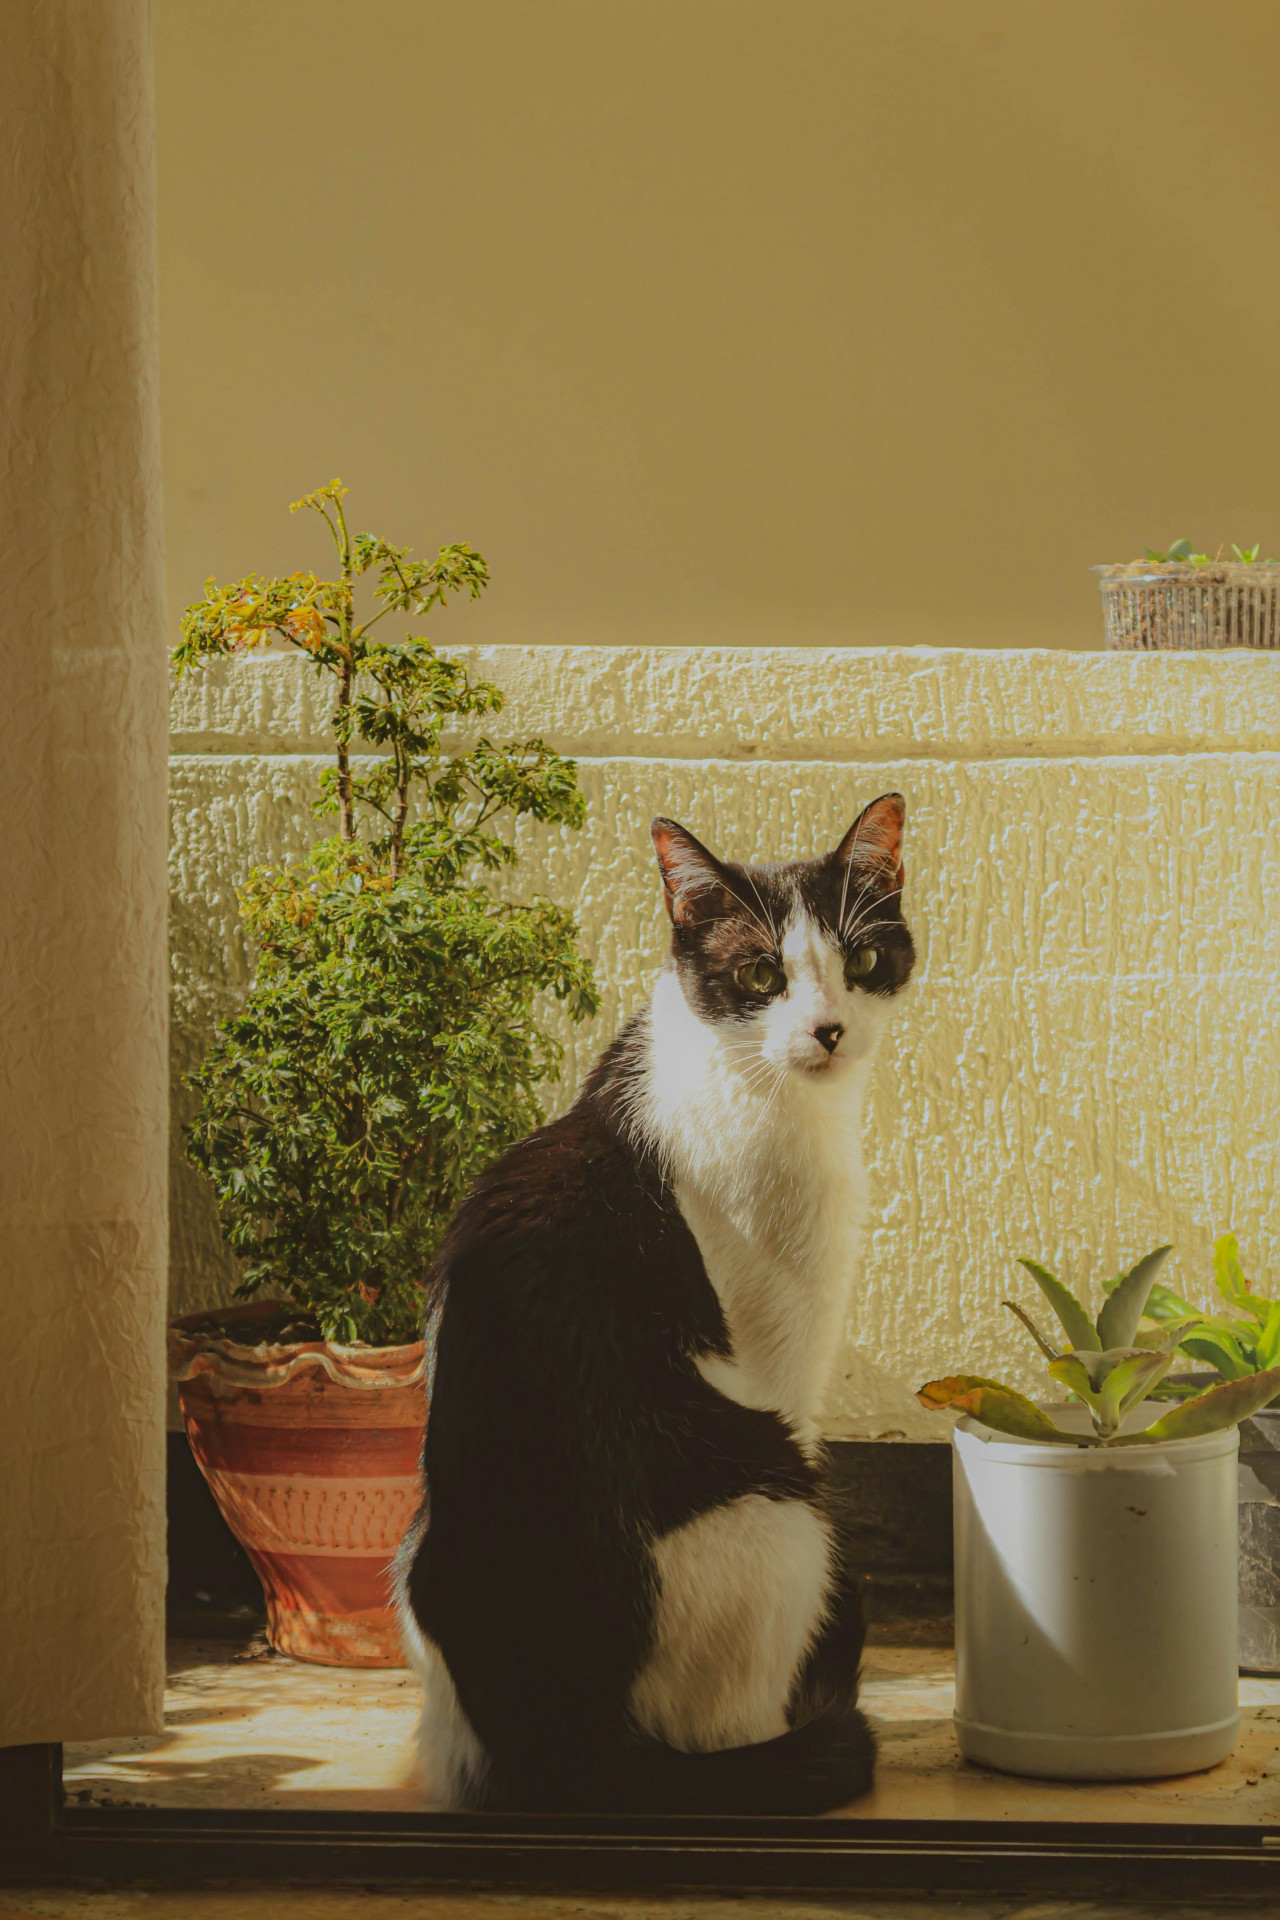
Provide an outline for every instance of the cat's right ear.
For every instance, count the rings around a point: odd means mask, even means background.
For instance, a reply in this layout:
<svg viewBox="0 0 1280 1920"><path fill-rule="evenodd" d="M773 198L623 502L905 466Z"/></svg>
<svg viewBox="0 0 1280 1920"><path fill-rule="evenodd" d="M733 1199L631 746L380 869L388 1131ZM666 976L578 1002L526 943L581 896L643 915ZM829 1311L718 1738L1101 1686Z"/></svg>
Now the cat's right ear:
<svg viewBox="0 0 1280 1920"><path fill-rule="evenodd" d="M652 821L650 830L663 881L666 906L674 925L687 925L700 920L720 917L733 910L736 900L720 862L692 834L672 820L660 817Z"/></svg>

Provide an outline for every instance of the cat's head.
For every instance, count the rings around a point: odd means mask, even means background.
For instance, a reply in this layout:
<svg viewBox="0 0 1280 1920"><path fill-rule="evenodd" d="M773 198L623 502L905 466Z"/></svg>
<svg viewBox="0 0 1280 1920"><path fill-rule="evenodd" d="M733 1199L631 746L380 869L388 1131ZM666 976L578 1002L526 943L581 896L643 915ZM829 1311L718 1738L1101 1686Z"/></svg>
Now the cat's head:
<svg viewBox="0 0 1280 1920"><path fill-rule="evenodd" d="M744 1057L817 1078L837 1075L872 1050L884 1019L887 1001L904 986L914 963L914 946L901 910L903 797L891 792L869 803L835 849L819 858L750 867L720 860L681 825L659 817L651 826L672 925L672 958L686 1002L702 1022L729 1030L742 1044Z"/></svg>

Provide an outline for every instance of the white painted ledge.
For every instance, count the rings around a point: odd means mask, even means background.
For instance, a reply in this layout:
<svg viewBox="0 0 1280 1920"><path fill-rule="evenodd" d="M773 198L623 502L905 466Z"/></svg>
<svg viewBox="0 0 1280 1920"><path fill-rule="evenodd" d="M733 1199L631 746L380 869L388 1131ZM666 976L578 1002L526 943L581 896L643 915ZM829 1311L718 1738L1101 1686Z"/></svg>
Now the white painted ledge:
<svg viewBox="0 0 1280 1920"><path fill-rule="evenodd" d="M666 935L646 829L653 813L671 813L734 858L789 857L833 844L865 799L894 786L909 798L908 908L922 962L880 1064L868 1139L874 1199L867 1254L830 1409L832 1433L942 1436L946 1423L918 1409L910 1390L937 1372L1006 1370L1030 1387L1040 1381L1001 1299L1021 1286L1013 1254L1036 1252L1076 1279L1170 1237L1179 1245L1173 1278L1201 1298L1213 1233L1234 1224L1256 1269L1275 1272L1280 1249L1275 1193L1280 1063L1272 1022L1280 967L1280 661L1252 653L1128 656L1050 651L490 648L465 657L509 692L495 736L538 734L579 757L592 814L582 835L524 831L522 877L575 910L607 991L602 1019L574 1038L562 1102L660 966ZM212 1025L249 979L233 891L252 863L299 853L315 832L306 804L323 759L327 697L301 660L263 655L186 680L173 703L175 1073L196 1063ZM188 1307L225 1294L231 1273L196 1175L178 1168L174 1204L174 1301Z"/></svg>
<svg viewBox="0 0 1280 1920"><path fill-rule="evenodd" d="M491 648L457 650L477 674L495 681L509 693L504 726L554 738L564 751L584 756L867 761L926 758L976 759L1230 750L1280 750L1280 683L1274 659L1251 651L1138 655L910 648L812 649ZM263 655L185 679L175 693L171 720L173 752L327 752L329 703L323 683L294 656Z"/></svg>

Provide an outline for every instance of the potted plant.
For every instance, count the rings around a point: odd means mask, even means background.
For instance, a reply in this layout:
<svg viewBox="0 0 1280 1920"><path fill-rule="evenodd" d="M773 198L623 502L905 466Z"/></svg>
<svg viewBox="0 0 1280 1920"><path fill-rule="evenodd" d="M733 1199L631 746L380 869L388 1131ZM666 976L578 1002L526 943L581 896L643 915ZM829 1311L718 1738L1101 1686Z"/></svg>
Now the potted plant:
<svg viewBox="0 0 1280 1920"><path fill-rule="evenodd" d="M416 636L390 643L374 631L391 612L424 616L456 590L476 596L489 578L481 555L458 544L427 562L347 525L339 481L298 502L324 519L338 554L335 577L248 578L216 587L186 610L174 659L179 674L276 639L303 650L334 686L334 766L324 774L317 811L338 823L296 866L252 871L240 900L259 955L243 1008L223 1024L191 1084L199 1098L187 1150L213 1183L225 1238L246 1263L238 1294L250 1303L175 1321L169 1347L191 1445L219 1504L263 1579L272 1644L304 1659L352 1665L402 1665L385 1570L416 1504L428 1365L422 1337L425 1275L450 1213L473 1174L541 1120L539 1086L556 1077L562 1049L538 1022L539 997L550 993L579 1022L599 1005L573 920L548 900L504 901L493 880L517 861L509 823L522 816L578 829L586 812L574 765L535 740L446 751L444 729L498 713L502 694ZM372 586L372 606L358 618L360 583Z"/></svg>
<svg viewBox="0 0 1280 1920"><path fill-rule="evenodd" d="M1259 1673L1280 1673L1280 1409L1272 1400L1241 1424L1237 1482L1239 1569L1239 1662L1242 1670ZM1247 1378L1280 1365L1280 1303L1258 1293L1243 1272L1236 1235L1227 1233L1214 1243L1215 1284L1226 1313L1199 1317L1177 1351L1206 1370L1190 1377L1199 1385ZM1182 1297L1158 1283L1153 1287L1146 1311L1151 1323L1170 1325L1197 1313Z"/></svg>
<svg viewBox="0 0 1280 1920"><path fill-rule="evenodd" d="M1022 1260L1061 1322L1065 1343L1052 1343L1019 1304L1006 1303L1031 1332L1056 1383L1073 1394L1073 1404L1044 1408L1007 1385L973 1375L929 1382L918 1394L924 1406L962 1413L953 1435L956 1598L956 1729L965 1756L1005 1771L1054 1778L1108 1779L1172 1775L1213 1765L1231 1751L1237 1734L1235 1426L1280 1391L1280 1367L1228 1381L1182 1399L1160 1415L1149 1400L1196 1321L1193 1314L1143 1329L1144 1307L1168 1247L1160 1247L1118 1277L1095 1320L1063 1282L1036 1261Z"/></svg>
<svg viewBox="0 0 1280 1920"><path fill-rule="evenodd" d="M1145 559L1094 568L1099 578L1108 648L1120 650L1200 650L1239 647L1273 649L1280 646L1280 561L1259 558L1259 545L1244 549L1232 544L1230 559L1193 552L1190 541L1179 539L1164 551L1147 547Z"/></svg>

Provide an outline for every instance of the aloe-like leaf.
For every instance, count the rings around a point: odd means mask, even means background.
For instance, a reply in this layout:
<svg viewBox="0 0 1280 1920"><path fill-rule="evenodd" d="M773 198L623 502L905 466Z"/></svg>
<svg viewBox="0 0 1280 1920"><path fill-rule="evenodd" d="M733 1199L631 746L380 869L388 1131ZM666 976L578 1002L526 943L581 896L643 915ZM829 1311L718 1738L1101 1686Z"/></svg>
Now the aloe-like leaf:
<svg viewBox="0 0 1280 1920"><path fill-rule="evenodd" d="M1158 1270L1172 1247L1167 1244L1153 1250L1134 1264L1111 1293L1098 1316L1097 1327L1099 1342L1103 1350L1131 1346Z"/></svg>
<svg viewBox="0 0 1280 1920"><path fill-rule="evenodd" d="M1208 1386L1216 1384L1211 1375L1202 1372L1184 1373L1171 1372L1155 1385L1149 1397L1159 1401L1179 1401L1200 1393Z"/></svg>
<svg viewBox="0 0 1280 1920"><path fill-rule="evenodd" d="M1261 1331L1261 1323L1265 1323L1265 1309L1271 1303L1262 1302L1263 1311L1258 1320L1248 1316L1229 1314L1222 1314L1205 1317L1201 1325L1205 1332L1223 1335L1233 1341L1247 1361L1256 1368L1256 1350Z"/></svg>
<svg viewBox="0 0 1280 1920"><path fill-rule="evenodd" d="M1151 1287L1144 1316L1158 1323L1180 1318L1197 1317L1198 1310L1166 1285L1157 1281ZM1112 1294L1122 1282L1124 1275L1119 1275L1103 1284L1107 1295Z"/></svg>
<svg viewBox="0 0 1280 1920"><path fill-rule="evenodd" d="M1021 1439L1080 1443L1082 1437L1070 1434L1061 1429L1033 1402L1012 1388L983 1387L965 1398L965 1411L988 1428Z"/></svg>
<svg viewBox="0 0 1280 1920"><path fill-rule="evenodd" d="M1202 1325L1201 1316L1192 1316L1169 1321L1146 1330L1140 1328L1135 1339L1135 1345L1143 1349L1172 1354L1194 1330Z"/></svg>
<svg viewBox="0 0 1280 1920"><path fill-rule="evenodd" d="M1243 1351L1234 1336L1222 1330L1202 1326L1184 1340L1181 1349L1187 1356L1214 1367L1227 1379L1232 1380L1245 1377L1257 1370Z"/></svg>
<svg viewBox="0 0 1280 1920"><path fill-rule="evenodd" d="M1054 1347L1041 1331L1029 1313L1018 1304L1007 1299L1003 1303L1025 1326L1047 1358L1052 1361L1061 1357L1061 1351Z"/></svg>
<svg viewBox="0 0 1280 1920"><path fill-rule="evenodd" d="M1137 1347L1111 1348L1104 1352L1092 1352L1076 1353L1067 1357L1075 1359L1084 1368L1093 1390L1098 1391L1114 1369L1124 1361L1145 1350Z"/></svg>
<svg viewBox="0 0 1280 1920"><path fill-rule="evenodd" d="M1019 1262L1035 1279L1058 1318L1073 1348L1080 1350L1100 1350L1103 1344L1085 1309L1066 1286L1039 1263L1027 1258L1020 1258Z"/></svg>
<svg viewBox="0 0 1280 1920"><path fill-rule="evenodd" d="M1092 1410L1097 1405L1097 1394L1091 1374L1080 1353L1072 1353L1060 1357L1047 1368L1053 1378L1073 1392Z"/></svg>
<svg viewBox="0 0 1280 1920"><path fill-rule="evenodd" d="M1259 1334L1259 1323L1253 1317L1231 1312L1221 1312L1202 1316L1202 1324L1207 1329L1226 1332L1239 1340L1246 1351L1252 1351ZM1261 1317L1265 1320L1265 1308L1270 1302L1261 1302L1264 1311Z"/></svg>
<svg viewBox="0 0 1280 1920"><path fill-rule="evenodd" d="M1262 1323L1265 1319L1266 1303L1259 1303L1251 1293L1240 1262L1237 1238L1233 1232L1219 1237L1214 1246L1214 1260L1215 1280L1219 1293L1228 1303Z"/></svg>
<svg viewBox="0 0 1280 1920"><path fill-rule="evenodd" d="M1172 1365L1172 1353L1140 1351L1120 1362L1108 1375L1098 1394L1098 1425L1100 1433L1106 1438L1118 1428L1124 1415L1142 1401Z"/></svg>
<svg viewBox="0 0 1280 1920"><path fill-rule="evenodd" d="M973 1390L984 1388L1004 1389L1003 1384L982 1376L961 1375L944 1377L928 1383L916 1392L916 1398L929 1410L944 1410L952 1406L957 1398Z"/></svg>
<svg viewBox="0 0 1280 1920"><path fill-rule="evenodd" d="M1225 1382L1181 1403L1143 1432L1118 1437L1111 1443L1119 1445L1197 1437L1235 1426L1268 1404L1280 1391L1280 1366L1239 1379Z"/></svg>
<svg viewBox="0 0 1280 1920"><path fill-rule="evenodd" d="M1267 1316L1256 1343L1257 1362L1260 1369L1265 1370L1275 1367L1280 1360L1280 1302L1268 1302L1267 1307Z"/></svg>
<svg viewBox="0 0 1280 1920"><path fill-rule="evenodd" d="M1057 1427L1035 1403L1011 1387L976 1376L954 1376L925 1384L916 1394L921 1403L932 1410L949 1409L967 1414L994 1430L1025 1439L1080 1442L1082 1437L1069 1434Z"/></svg>

